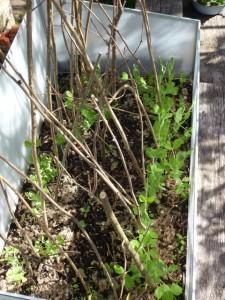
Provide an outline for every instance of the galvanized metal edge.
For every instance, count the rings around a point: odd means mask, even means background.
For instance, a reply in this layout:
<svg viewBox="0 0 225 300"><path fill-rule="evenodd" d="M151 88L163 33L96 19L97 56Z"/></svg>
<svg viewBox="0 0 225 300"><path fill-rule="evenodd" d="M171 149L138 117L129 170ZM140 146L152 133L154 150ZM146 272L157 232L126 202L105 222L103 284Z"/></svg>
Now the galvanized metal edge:
<svg viewBox="0 0 225 300"><path fill-rule="evenodd" d="M45 300L45 299L33 297L31 296L20 295L18 294L5 292L1 292L0 295L0 300Z"/></svg>
<svg viewBox="0 0 225 300"><path fill-rule="evenodd" d="M196 237L197 225L197 210L198 188L199 184L198 183L199 178L198 173L198 145L199 123L199 104L200 74L200 21L196 21L198 22L198 29L196 39L196 50L194 71L193 82L193 97L192 120L192 130L191 147L190 174L190 188L188 216L187 246L186 270L185 287L185 300L195 300L196 278L196 273L197 269L196 262L196 252L197 242Z"/></svg>

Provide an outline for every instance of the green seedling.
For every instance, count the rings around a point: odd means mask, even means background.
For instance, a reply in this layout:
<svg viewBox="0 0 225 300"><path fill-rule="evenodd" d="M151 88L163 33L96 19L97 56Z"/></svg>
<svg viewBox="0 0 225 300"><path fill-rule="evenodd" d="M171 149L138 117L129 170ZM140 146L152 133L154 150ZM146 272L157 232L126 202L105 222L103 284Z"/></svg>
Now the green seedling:
<svg viewBox="0 0 225 300"><path fill-rule="evenodd" d="M64 94L64 104L67 109L72 110L73 108L74 102L72 93L70 91L66 91Z"/></svg>
<svg viewBox="0 0 225 300"><path fill-rule="evenodd" d="M88 205L85 207L80 208L80 210L83 214L85 219L86 217L87 219L87 217L90 211L90 205Z"/></svg>
<svg viewBox="0 0 225 300"><path fill-rule="evenodd" d="M40 174L42 179L42 183L45 188L50 182L54 180L57 174L57 170L53 167L52 161L52 157L50 155L46 154L41 154L38 159L39 159ZM37 179L37 175L35 174L31 174L30 177L31 180L36 183L38 182Z"/></svg>
<svg viewBox="0 0 225 300"><path fill-rule="evenodd" d="M0 260L0 262L4 262L9 268L7 272L6 273L6 279L7 281L12 283L19 284L19 285L24 283L27 281L26 274L23 267L23 262L20 258L20 253L19 249L12 246L7 246L9 247L5 247L2 253L2 257Z"/></svg>
<svg viewBox="0 0 225 300"><path fill-rule="evenodd" d="M174 283L170 285L164 284L160 285L155 291L155 295L156 299L169 300L177 299L176 298L176 297L182 294L182 289L178 284Z"/></svg>
<svg viewBox="0 0 225 300"><path fill-rule="evenodd" d="M39 239L35 242L35 246L34 247L37 252L40 256L48 257L52 257L60 255L59 246L63 246L65 244L65 240L63 236L59 234L59 235L56 236L56 240L55 243L48 239L43 236L40 236Z"/></svg>
<svg viewBox="0 0 225 300"><path fill-rule="evenodd" d="M177 245L178 243L179 254L182 255L185 253L186 245L186 238L180 234L178 232L176 235Z"/></svg>
<svg viewBox="0 0 225 300"><path fill-rule="evenodd" d="M27 139L24 143L24 146L29 149L30 148L34 147L33 146L33 145L32 141L28 140ZM41 145L41 140L38 138L36 141L36 147L40 147Z"/></svg>
<svg viewBox="0 0 225 300"><path fill-rule="evenodd" d="M55 141L58 146L61 146L65 145L66 141L66 140L63 134L59 133L55 136Z"/></svg>
<svg viewBox="0 0 225 300"><path fill-rule="evenodd" d="M83 119L82 127L87 130L91 128L96 122L98 118L98 116L94 109L93 109L90 107L86 106L82 106L80 109L81 117L82 115Z"/></svg>

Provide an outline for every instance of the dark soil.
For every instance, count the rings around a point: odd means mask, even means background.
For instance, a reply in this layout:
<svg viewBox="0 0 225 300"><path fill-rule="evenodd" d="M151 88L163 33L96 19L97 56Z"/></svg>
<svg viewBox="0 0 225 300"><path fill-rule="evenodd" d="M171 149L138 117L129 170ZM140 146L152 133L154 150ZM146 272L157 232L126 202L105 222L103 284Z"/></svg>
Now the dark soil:
<svg viewBox="0 0 225 300"><path fill-rule="evenodd" d="M135 234L134 225L122 203L118 198L95 173L74 151L69 150L66 163L67 171L71 176L64 174L61 179L58 191L57 203L80 220L94 242L105 264L116 263L124 265L124 254L121 242L107 218L100 202L78 186L76 182L92 190L97 197L102 190L106 192L113 209L124 230L130 239ZM79 281L73 271L64 258L60 256L52 257L35 257L30 250L21 232L12 223L8 241L20 245L23 250L22 257L27 280L24 284L9 283L6 278L7 266L0 262L0 289L55 300L85 299L85 293ZM174 280L182 283L185 266L185 244L183 251L176 234L186 236L187 224L187 200L180 199L175 192L174 182L167 181L165 190L160 196L160 204L152 207L152 217L155 221L155 227L159 234L158 248L160 256L168 265L175 263L181 265L181 270L174 274ZM70 217L63 214L48 203L47 209L50 232L54 236L60 234L65 237L64 249L76 264L90 287L91 299L113 299L111 290L94 253L86 239ZM126 94L124 98L120 99L115 107L115 112L123 127L137 161L141 164L141 140L140 136L141 128L137 108L130 94ZM125 190L129 192L129 187L120 157L109 133L105 131L104 126L100 124L99 134L105 141L105 147L97 140L96 145L98 161L110 175L120 183ZM26 230L33 242L37 239L41 231L39 226L21 202L17 207L16 216L22 227ZM127 152L123 149L136 194L143 190L143 184L135 170ZM41 138L42 144L39 150L41 152L50 153L52 148L49 125L45 122L42 129ZM150 294L136 290L131 292L129 299L152 299ZM83 136L92 151L95 128L91 129ZM191 103L191 85L184 86L186 101ZM149 146L153 143L151 135L145 127L145 144ZM51 196L53 195L56 187L56 182L52 182L48 187ZM110 123L118 140L122 143L118 132L111 119ZM118 286L121 281L115 274L111 274ZM24 191L31 189L27 183L24 187ZM129 254L127 258L129 264Z"/></svg>

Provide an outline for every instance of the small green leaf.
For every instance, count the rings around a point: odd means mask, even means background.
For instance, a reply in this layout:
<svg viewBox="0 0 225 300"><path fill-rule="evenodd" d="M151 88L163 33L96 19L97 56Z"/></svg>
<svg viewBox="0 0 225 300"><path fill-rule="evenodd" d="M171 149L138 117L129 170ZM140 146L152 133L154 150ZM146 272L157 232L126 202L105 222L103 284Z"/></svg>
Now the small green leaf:
<svg viewBox="0 0 225 300"><path fill-rule="evenodd" d="M174 264L170 265L168 268L168 272L170 273L171 272L172 273L178 270L178 266Z"/></svg>
<svg viewBox="0 0 225 300"><path fill-rule="evenodd" d="M185 142L183 138L179 138L174 140L172 145L174 146L172 146L174 150L179 149Z"/></svg>
<svg viewBox="0 0 225 300"><path fill-rule="evenodd" d="M162 300L174 300L174 296L172 292L170 291L166 292L165 292L162 297Z"/></svg>
<svg viewBox="0 0 225 300"><path fill-rule="evenodd" d="M17 266L13 266L7 271L6 276L8 282L14 282L20 284L18 283L23 283L27 281L26 276L25 278L25 273L22 266L20 265L15 265Z"/></svg>
<svg viewBox="0 0 225 300"><path fill-rule="evenodd" d="M113 268L116 274L121 275L125 272L124 268L121 266L117 264L116 264L112 266L114 267Z"/></svg>
<svg viewBox="0 0 225 300"><path fill-rule="evenodd" d="M32 148L32 144L33 146L32 141L26 140L24 143L25 147L28 148Z"/></svg>
<svg viewBox="0 0 225 300"><path fill-rule="evenodd" d="M59 234L56 236L56 241L57 241L59 245L63 246L65 243L65 237L63 235Z"/></svg>
<svg viewBox="0 0 225 300"><path fill-rule="evenodd" d="M131 288L135 287L135 282L134 278L129 275L126 275L125 280L125 286L127 289L131 289Z"/></svg>
<svg viewBox="0 0 225 300"><path fill-rule="evenodd" d="M162 299L163 295L167 292L171 290L170 289L168 285L164 284L160 285L155 291L154 294L157 299Z"/></svg>
<svg viewBox="0 0 225 300"><path fill-rule="evenodd" d="M140 244L141 243L137 240L131 240L131 242L130 243L133 248L137 250L139 248Z"/></svg>
<svg viewBox="0 0 225 300"><path fill-rule="evenodd" d="M149 255L153 258L158 258L159 254L158 256L158 252L156 248L154 248L149 251L148 252Z"/></svg>
<svg viewBox="0 0 225 300"><path fill-rule="evenodd" d="M27 139L24 143L24 145L26 148L31 149L33 145L32 141L28 140ZM40 147L41 145L41 140L38 138L36 141L36 147Z"/></svg>
<svg viewBox="0 0 225 300"><path fill-rule="evenodd" d="M158 199L157 198L152 196L153 197L147 197L143 195L140 195L139 197L139 201L142 203L146 203L150 204L153 203L157 203L158 201Z"/></svg>
<svg viewBox="0 0 225 300"><path fill-rule="evenodd" d="M85 228L87 225L85 221L84 220L80 220L79 223L79 225L82 227L80 228Z"/></svg>
<svg viewBox="0 0 225 300"><path fill-rule="evenodd" d="M80 110L81 114L84 118L84 122L83 124L84 128L88 130L89 129L90 129L92 125L96 122L98 117L97 118L97 114L94 109L87 107L82 107Z"/></svg>
<svg viewBox="0 0 225 300"><path fill-rule="evenodd" d="M60 146L64 145L66 142L64 135L60 133L58 133L55 137L56 144Z"/></svg>
<svg viewBox="0 0 225 300"><path fill-rule="evenodd" d="M159 149L149 148L151 147L145 149L147 150L145 151L148 158L165 158L167 154L167 150L166 149L162 149L158 148Z"/></svg>
<svg viewBox="0 0 225 300"><path fill-rule="evenodd" d="M182 107L178 108L178 109L175 114L175 122L179 124L181 121L183 117L183 112L184 112Z"/></svg>
<svg viewBox="0 0 225 300"><path fill-rule="evenodd" d="M124 81L127 81L129 78L128 74L126 72L122 72L121 74L121 78L120 79Z"/></svg>
<svg viewBox="0 0 225 300"><path fill-rule="evenodd" d="M73 107L73 96L71 92L70 91L66 91L64 94L64 101L65 101L64 103L65 107L71 110Z"/></svg>
<svg viewBox="0 0 225 300"><path fill-rule="evenodd" d="M172 285L170 287L171 292L176 296L178 296L182 294L182 289L178 284L172 283Z"/></svg>

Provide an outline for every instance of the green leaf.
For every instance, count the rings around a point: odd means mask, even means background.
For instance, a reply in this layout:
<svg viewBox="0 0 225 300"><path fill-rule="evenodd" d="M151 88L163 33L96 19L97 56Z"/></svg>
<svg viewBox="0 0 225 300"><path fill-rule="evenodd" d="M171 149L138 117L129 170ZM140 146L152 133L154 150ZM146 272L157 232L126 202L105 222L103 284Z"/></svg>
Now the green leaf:
<svg viewBox="0 0 225 300"><path fill-rule="evenodd" d="M171 272L172 273L178 270L179 269L177 265L173 264L169 266L168 269L169 274Z"/></svg>
<svg viewBox="0 0 225 300"><path fill-rule="evenodd" d="M172 146L174 150L179 149L185 142L184 138L178 138L174 140Z"/></svg>
<svg viewBox="0 0 225 300"><path fill-rule="evenodd" d="M24 146L27 148L32 148L33 144L32 145L32 141L27 140L24 142Z"/></svg>
<svg viewBox="0 0 225 300"><path fill-rule="evenodd" d="M71 109L73 108L73 96L71 92L70 91L66 91L64 94L64 102L65 100L64 104L66 108Z"/></svg>
<svg viewBox="0 0 225 300"><path fill-rule="evenodd" d="M81 114L84 118L84 122L83 124L84 128L88 130L89 129L90 129L92 125L96 122L98 118L97 114L94 109L87 107L82 107L80 110Z"/></svg>
<svg viewBox="0 0 225 300"><path fill-rule="evenodd" d="M125 272L124 268L121 266L117 264L116 264L112 266L114 267L113 268L116 274L121 275Z"/></svg>
<svg viewBox="0 0 225 300"><path fill-rule="evenodd" d="M156 259L154 258L158 258L159 255L157 250L158 249L154 248L148 251L148 256L149 254L152 258Z"/></svg>
<svg viewBox="0 0 225 300"><path fill-rule="evenodd" d="M56 241L57 241L59 245L63 246L65 243L65 237L63 235L59 234L56 236Z"/></svg>
<svg viewBox="0 0 225 300"><path fill-rule="evenodd" d="M171 292L176 296L178 296L182 294L182 289L178 284L172 283L172 285L170 287Z"/></svg>
<svg viewBox="0 0 225 300"><path fill-rule="evenodd" d="M125 286L127 289L131 289L131 288L135 287L135 282L134 278L129 275L126 275L125 280Z"/></svg>
<svg viewBox="0 0 225 300"><path fill-rule="evenodd" d="M14 266L13 266L7 271L6 276L8 282L23 283L27 281L26 276L25 278L25 273L22 266L18 265Z"/></svg>
<svg viewBox="0 0 225 300"><path fill-rule="evenodd" d="M170 123L171 123L169 119L162 119L164 120L157 119L154 124L153 127L157 140L162 143L168 140L170 131Z"/></svg>
<svg viewBox="0 0 225 300"><path fill-rule="evenodd" d="M155 291L154 294L157 300L158 299L162 299L163 295L167 292L171 290L170 289L168 285L164 284L160 285Z"/></svg>
<svg viewBox="0 0 225 300"><path fill-rule="evenodd" d="M85 228L87 225L85 221L84 220L80 220L79 223L79 225L82 227L80 228Z"/></svg>
<svg viewBox="0 0 225 300"><path fill-rule="evenodd" d="M136 251L140 246L140 242L137 240L131 240L130 245L131 243L131 245Z"/></svg>
<svg viewBox="0 0 225 300"><path fill-rule="evenodd" d="M44 153L42 154L41 154L39 158L40 170L41 176L43 181L43 185L45 186L55 178L57 174L57 170L52 166L52 158L51 156Z"/></svg>
<svg viewBox="0 0 225 300"><path fill-rule="evenodd" d="M56 144L60 146L64 145L66 142L64 135L60 133L58 133L55 137Z"/></svg>
<svg viewBox="0 0 225 300"><path fill-rule="evenodd" d="M120 79L124 81L127 81L129 78L128 73L124 72L122 72L121 75Z"/></svg>
<svg viewBox="0 0 225 300"><path fill-rule="evenodd" d="M139 239L141 243L143 243L144 246L150 246L155 247L157 243L158 234L154 231L153 230L149 230L146 234L146 232L142 234L139 235Z"/></svg>
<svg viewBox="0 0 225 300"><path fill-rule="evenodd" d="M153 203L157 203L158 201L158 199L157 198L152 196L153 197L147 197L143 195L140 195L139 197L139 201L142 203L146 203L150 204Z"/></svg>
<svg viewBox="0 0 225 300"><path fill-rule="evenodd" d="M33 144L32 141L28 140L27 139L24 143L24 146L29 149L32 148ZM36 141L36 147L40 147L41 145L41 140L38 138Z"/></svg>
<svg viewBox="0 0 225 300"><path fill-rule="evenodd" d="M178 125L182 120L184 111L183 108L184 107L179 107L175 114L175 121Z"/></svg>
<svg viewBox="0 0 225 300"><path fill-rule="evenodd" d="M157 149L151 148L150 147L145 149L147 150L145 151L148 158L154 158L158 159L156 158L160 159L161 157L161 159L166 157L167 153L167 150L166 149L162 149L158 148Z"/></svg>
<svg viewBox="0 0 225 300"><path fill-rule="evenodd" d="M156 260L148 261L144 262L145 266L146 266L146 270L148 270L148 272L151 278L156 282L160 282L163 277L167 274L167 269L163 261L159 259L154 259Z"/></svg>
<svg viewBox="0 0 225 300"><path fill-rule="evenodd" d="M162 297L162 300L174 300L174 296L172 292L170 291L166 292L165 292Z"/></svg>
<svg viewBox="0 0 225 300"><path fill-rule="evenodd" d="M176 96L178 93L178 87L176 87L173 81L169 81L165 86L161 86L161 89L160 90L162 95L166 95L164 96L169 95Z"/></svg>

